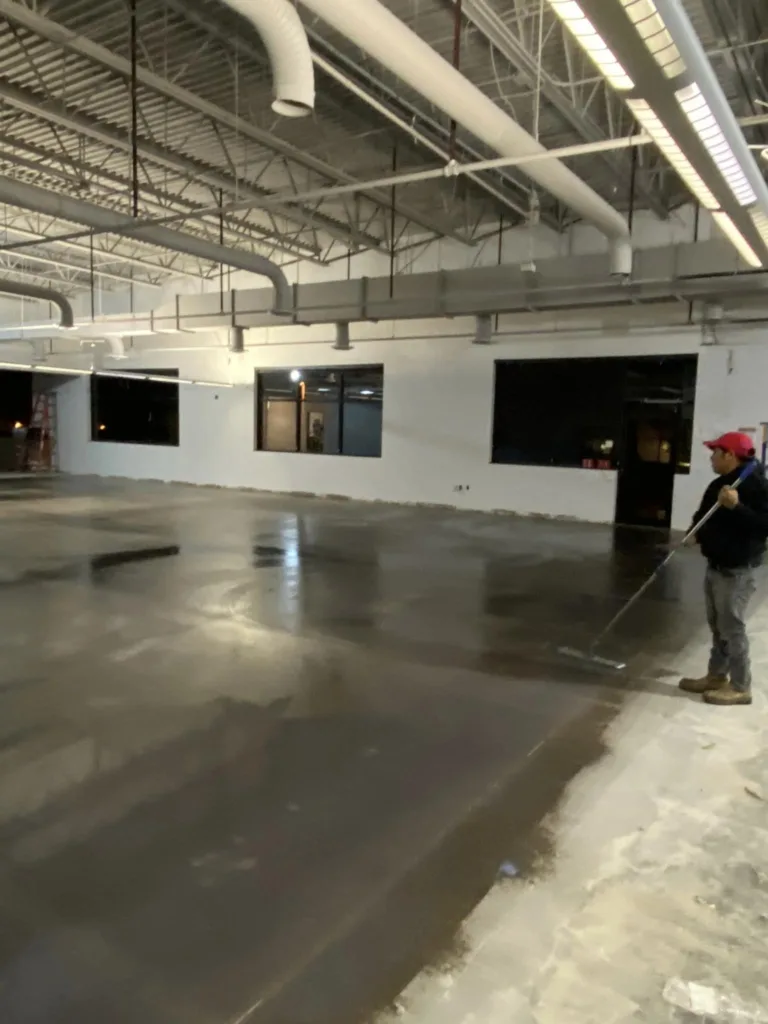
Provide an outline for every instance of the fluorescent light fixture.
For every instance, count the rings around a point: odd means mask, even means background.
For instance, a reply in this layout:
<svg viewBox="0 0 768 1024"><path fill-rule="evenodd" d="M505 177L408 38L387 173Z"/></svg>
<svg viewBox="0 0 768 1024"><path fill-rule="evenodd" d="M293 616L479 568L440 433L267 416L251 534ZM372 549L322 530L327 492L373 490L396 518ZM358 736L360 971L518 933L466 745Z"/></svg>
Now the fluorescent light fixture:
<svg viewBox="0 0 768 1024"><path fill-rule="evenodd" d="M93 371L93 375L124 379L149 381L170 384L181 384L208 387L233 387L234 385L214 382L183 378L171 376L147 374L128 371Z"/></svg>
<svg viewBox="0 0 768 1024"><path fill-rule="evenodd" d="M720 126L696 83L692 83L674 94L692 126L707 149L740 205L749 206L757 201L757 197L744 172L740 163L726 139Z"/></svg>
<svg viewBox="0 0 768 1024"><path fill-rule="evenodd" d="M43 373L88 376L92 374L92 370L87 370L80 368L66 368L50 366L45 364L21 363L0 361L0 368L4 369L15 370L30 371Z"/></svg>
<svg viewBox="0 0 768 1024"><path fill-rule="evenodd" d="M717 210L720 205L664 125L647 102L640 99L627 99L627 105L638 122L651 137L663 154L694 196L705 209L712 211Z"/></svg>
<svg viewBox="0 0 768 1024"><path fill-rule="evenodd" d="M230 383L209 381L125 371L109 371L80 368L54 366L49 364L23 363L0 361L0 369L5 369L57 375L78 376L93 376L150 381L168 384L180 384L218 388L234 388L234 384Z"/></svg>
<svg viewBox="0 0 768 1024"><path fill-rule="evenodd" d="M618 91L631 91L634 87L633 81L575 0L549 0L550 6L593 62L608 81Z"/></svg>
<svg viewBox="0 0 768 1024"><path fill-rule="evenodd" d="M753 268L762 268L762 262L728 215L724 211L719 210L712 213L712 217L720 231L724 234L738 252L742 259Z"/></svg>
<svg viewBox="0 0 768 1024"><path fill-rule="evenodd" d="M753 209L750 213L754 224L762 239L765 245L768 246L768 217L762 208L758 206Z"/></svg>
<svg viewBox="0 0 768 1024"><path fill-rule="evenodd" d="M668 79L674 79L686 71L685 63L672 37L660 15L653 0L619 0L646 46Z"/></svg>

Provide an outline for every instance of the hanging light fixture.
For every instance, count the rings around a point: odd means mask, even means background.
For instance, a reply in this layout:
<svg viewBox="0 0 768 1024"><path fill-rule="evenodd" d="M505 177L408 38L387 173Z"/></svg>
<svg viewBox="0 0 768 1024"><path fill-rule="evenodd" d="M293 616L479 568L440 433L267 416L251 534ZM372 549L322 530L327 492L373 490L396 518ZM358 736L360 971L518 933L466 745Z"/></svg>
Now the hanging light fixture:
<svg viewBox="0 0 768 1024"><path fill-rule="evenodd" d="M685 72L686 68L682 57L653 0L619 0L644 43L667 78L675 79Z"/></svg>
<svg viewBox="0 0 768 1024"><path fill-rule="evenodd" d="M634 83L589 19L575 0L548 0L554 12L563 22L577 41L600 71L617 91L631 91L634 87Z"/></svg>
<svg viewBox="0 0 768 1024"><path fill-rule="evenodd" d="M613 88L620 94L640 126L651 138L699 204L713 215L714 222L746 263L753 267L768 265L768 189L697 36L679 0L567 0L547 0L553 10ZM645 56L629 43L632 28L664 78L653 76ZM704 168L702 146L712 162ZM701 145L695 146L688 125ZM718 175L724 187L717 185Z"/></svg>
<svg viewBox="0 0 768 1024"><path fill-rule="evenodd" d="M627 105L640 125L651 137L676 172L702 206L709 211L717 210L720 204L689 161L664 125L647 102L642 99L631 99L627 99Z"/></svg>
<svg viewBox="0 0 768 1024"><path fill-rule="evenodd" d="M676 98L694 130L707 149L740 205L749 206L757 202L757 197L732 149L728 143L722 130L700 90L695 82L675 92Z"/></svg>
<svg viewBox="0 0 768 1024"><path fill-rule="evenodd" d="M745 262L754 268L759 268L763 265L761 259L755 252L730 218L725 212L719 210L712 213L713 220L719 229L731 243Z"/></svg>

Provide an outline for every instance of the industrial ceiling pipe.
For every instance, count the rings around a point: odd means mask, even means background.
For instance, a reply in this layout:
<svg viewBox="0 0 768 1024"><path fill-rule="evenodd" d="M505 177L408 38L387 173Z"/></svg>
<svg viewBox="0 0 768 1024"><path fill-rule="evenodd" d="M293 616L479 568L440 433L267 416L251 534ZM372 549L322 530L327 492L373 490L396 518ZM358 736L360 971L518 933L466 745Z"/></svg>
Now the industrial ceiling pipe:
<svg viewBox="0 0 768 1024"><path fill-rule="evenodd" d="M350 351L352 347L350 340L350 326L348 322L336 322L336 340L332 347L338 351Z"/></svg>
<svg viewBox="0 0 768 1024"><path fill-rule="evenodd" d="M476 316L476 330L473 344L478 345L491 345L493 338L493 317L489 314L484 314Z"/></svg>
<svg viewBox="0 0 768 1024"><path fill-rule="evenodd" d="M241 354L245 352L245 330L242 326L236 325L229 330L229 352L236 354Z"/></svg>
<svg viewBox="0 0 768 1024"><path fill-rule="evenodd" d="M315 92L314 69L310 45L299 16L294 6L286 0L223 0L227 5L249 21L259 34L269 56L273 78L274 99L272 106L273 112L286 117L302 117L312 112L315 104Z"/></svg>
<svg viewBox="0 0 768 1024"><path fill-rule="evenodd" d="M274 288L274 314L281 316L289 316L293 310L292 290L281 268L270 260L257 254L216 244L205 239L158 225L139 224L132 226L124 214L14 179L0 176L0 202L55 218L84 225L97 231L134 238L159 247L189 255L214 264L222 264L270 279Z"/></svg>
<svg viewBox="0 0 768 1024"><path fill-rule="evenodd" d="M0 280L0 294L5 294L48 302L58 307L60 311L60 327L64 329L74 329L74 316L72 307L68 299L61 293L51 289L18 283L6 280Z"/></svg>
<svg viewBox="0 0 768 1024"><path fill-rule="evenodd" d="M474 135L503 156L520 156L544 152L545 148L487 96L390 11L378 0L300 0L306 7ZM625 277L631 272L632 254L629 229L626 220L596 192L558 160L548 160L524 166L525 173L550 193L594 225L606 236L610 244L612 273Z"/></svg>

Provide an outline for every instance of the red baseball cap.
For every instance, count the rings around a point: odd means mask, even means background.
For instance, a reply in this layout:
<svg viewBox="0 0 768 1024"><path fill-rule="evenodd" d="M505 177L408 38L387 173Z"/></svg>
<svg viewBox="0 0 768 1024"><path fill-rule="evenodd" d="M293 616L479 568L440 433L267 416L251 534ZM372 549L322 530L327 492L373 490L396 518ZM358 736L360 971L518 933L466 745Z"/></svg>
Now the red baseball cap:
<svg viewBox="0 0 768 1024"><path fill-rule="evenodd" d="M749 435L735 431L726 433L714 440L705 442L705 446L711 450L720 449L733 454L738 458L746 459L755 455L754 441Z"/></svg>

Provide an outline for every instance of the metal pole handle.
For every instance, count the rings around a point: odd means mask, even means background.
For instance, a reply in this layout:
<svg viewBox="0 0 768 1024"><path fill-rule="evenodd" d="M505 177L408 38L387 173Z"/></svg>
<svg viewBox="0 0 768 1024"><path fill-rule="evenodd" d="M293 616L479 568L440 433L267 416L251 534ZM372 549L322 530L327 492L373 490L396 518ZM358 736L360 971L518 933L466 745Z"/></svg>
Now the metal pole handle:
<svg viewBox="0 0 768 1024"><path fill-rule="evenodd" d="M710 520L720 507L719 502L715 502L705 515L697 522L685 536L678 546L673 550L672 554L694 537L705 524ZM754 459L746 465L737 479L732 485L732 489L738 489L741 484L746 479L754 472L757 464Z"/></svg>
<svg viewBox="0 0 768 1024"><path fill-rule="evenodd" d="M719 502L715 502L705 515L697 522L685 536L681 542L674 547L651 575L595 638L589 648L590 655L597 648L604 638L645 593L673 558L686 544L714 515L721 506ZM753 473L757 464L753 459L744 468L732 487L736 489Z"/></svg>

